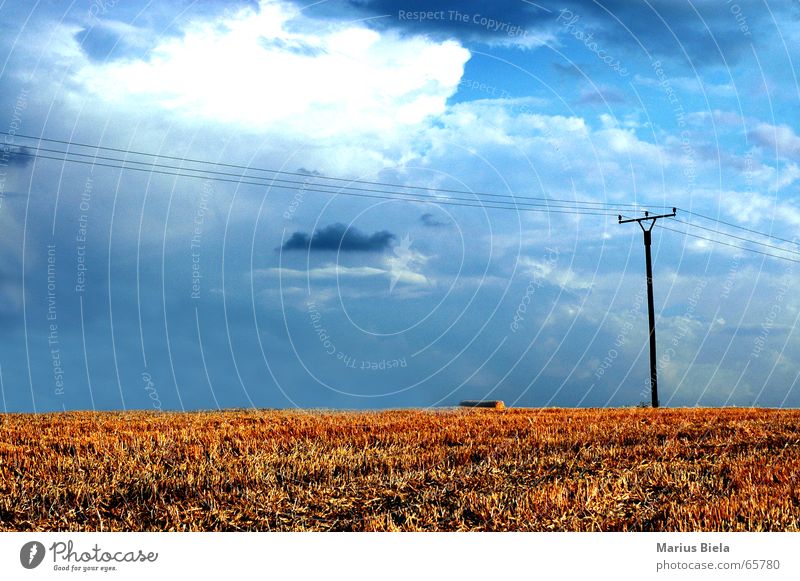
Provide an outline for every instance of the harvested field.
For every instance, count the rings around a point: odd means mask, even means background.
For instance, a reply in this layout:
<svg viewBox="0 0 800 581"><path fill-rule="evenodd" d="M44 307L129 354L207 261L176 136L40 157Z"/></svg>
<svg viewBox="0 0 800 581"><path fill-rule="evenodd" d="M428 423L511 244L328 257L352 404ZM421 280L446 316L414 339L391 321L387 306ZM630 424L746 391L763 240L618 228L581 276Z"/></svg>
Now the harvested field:
<svg viewBox="0 0 800 581"><path fill-rule="evenodd" d="M733 409L685 409L523 410L459 409L455 410L363 412L239 411L188 413L73 413L38 415L0 415L0 531L182 530L511 531L729 531L800 531L800 411Z"/></svg>

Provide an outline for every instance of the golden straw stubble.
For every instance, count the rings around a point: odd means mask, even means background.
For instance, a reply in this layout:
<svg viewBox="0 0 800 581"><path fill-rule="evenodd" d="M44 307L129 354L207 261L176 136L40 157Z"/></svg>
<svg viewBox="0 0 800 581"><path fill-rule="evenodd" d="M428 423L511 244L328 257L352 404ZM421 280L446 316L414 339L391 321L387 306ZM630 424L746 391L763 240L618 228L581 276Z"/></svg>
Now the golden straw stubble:
<svg viewBox="0 0 800 581"><path fill-rule="evenodd" d="M462 409L368 412L274 411L70 413L39 415L0 415L0 529L5 531L184 530L232 530L585 531L800 530L800 412L793 410L705 409L502 410Z"/></svg>

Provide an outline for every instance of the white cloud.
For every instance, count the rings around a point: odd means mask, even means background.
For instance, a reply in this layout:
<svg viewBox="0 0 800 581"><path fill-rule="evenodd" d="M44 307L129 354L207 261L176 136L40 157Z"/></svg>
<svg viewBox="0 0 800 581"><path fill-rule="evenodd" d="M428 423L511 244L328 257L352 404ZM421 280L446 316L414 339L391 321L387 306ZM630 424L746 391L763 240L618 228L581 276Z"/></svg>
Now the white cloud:
<svg viewBox="0 0 800 581"><path fill-rule="evenodd" d="M398 283L408 283L418 285L428 285L429 281L424 275L415 270L423 267L428 260L428 257L417 251L412 248L413 242L407 234L400 241L393 249L393 255L385 257L384 263L387 267L390 278L390 292L392 292Z"/></svg>
<svg viewBox="0 0 800 581"><path fill-rule="evenodd" d="M775 191L783 189L788 186L791 185L800 178L800 169L796 164L792 163L781 167L781 171L775 171L775 181L769 186Z"/></svg>
<svg viewBox="0 0 800 581"><path fill-rule="evenodd" d="M413 256L407 262L404 256L388 256L383 259L383 268L368 266L347 266L333 263L309 269L275 268L261 269L253 272L256 277L278 277L282 279L304 279L308 278L314 280L357 279L361 279L377 277L385 277L396 284L400 283L425 286L430 285L430 280L423 274L414 270L411 266L424 264L428 259L423 255L413 251ZM389 291L389 282L385 288Z"/></svg>
<svg viewBox="0 0 800 581"><path fill-rule="evenodd" d="M792 128L787 125L781 125L777 126L766 123L760 123L749 133L749 137L757 144L762 147L766 148L779 157L796 160L800 160L800 136L797 135Z"/></svg>
<svg viewBox="0 0 800 581"><path fill-rule="evenodd" d="M546 280L564 290L581 291L592 289L593 284L589 277L582 276L577 273L569 266L565 268L557 266L557 258L535 259L525 257L521 257L518 262L520 268L520 272L532 280Z"/></svg>
<svg viewBox="0 0 800 581"><path fill-rule="evenodd" d="M729 126L733 127L742 126L746 123L746 119L736 112L716 109L712 111L699 111L690 113L686 117L688 123L701 126L710 125L712 121L715 126Z"/></svg>
<svg viewBox="0 0 800 581"><path fill-rule="evenodd" d="M386 271L382 269L367 266L351 267L335 264L330 264L323 266L306 270L286 268L271 268L255 271L254 274L259 275L275 275L281 278L294 278L331 279L339 277L361 278L386 275Z"/></svg>
<svg viewBox="0 0 800 581"><path fill-rule="evenodd" d="M379 33L357 24L323 22L305 18L296 7L272 1L263 1L259 11L245 9L219 22L195 21L188 24L180 37L165 37L151 52L149 58L96 63L86 60L74 77L89 92L116 103L134 100L141 106L156 106L186 118L256 130L273 130L309 138L326 138L344 134L350 136L368 134L390 135L444 112L447 98L456 90L470 53L454 41L436 42L420 36L402 37L394 33Z"/></svg>
<svg viewBox="0 0 800 581"><path fill-rule="evenodd" d="M793 205L785 201L779 200L774 197L754 192L723 192L721 197L725 200L727 212L737 221L744 224L759 225L764 229L771 230L773 223L781 223L793 226L800 225L800 210Z"/></svg>
<svg viewBox="0 0 800 581"><path fill-rule="evenodd" d="M722 83L718 84L707 81L699 77L673 77L668 80L669 86L678 92L694 95L703 95L707 97L718 97L716 98L735 97L737 94L737 89L732 83ZM636 75L634 80L637 84L661 90L664 90L660 80L640 75Z"/></svg>

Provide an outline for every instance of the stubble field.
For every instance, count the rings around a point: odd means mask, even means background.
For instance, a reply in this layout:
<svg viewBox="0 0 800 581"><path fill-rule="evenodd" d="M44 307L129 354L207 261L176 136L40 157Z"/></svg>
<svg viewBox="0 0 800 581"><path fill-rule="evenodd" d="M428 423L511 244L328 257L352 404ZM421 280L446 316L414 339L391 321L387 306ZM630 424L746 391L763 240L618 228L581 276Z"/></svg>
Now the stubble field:
<svg viewBox="0 0 800 581"><path fill-rule="evenodd" d="M334 531L619 531L800 530L800 411L739 409L458 410L362 412L278 411L234 411L191 413L75 413L36 415L0 415L0 531L185 530Z"/></svg>

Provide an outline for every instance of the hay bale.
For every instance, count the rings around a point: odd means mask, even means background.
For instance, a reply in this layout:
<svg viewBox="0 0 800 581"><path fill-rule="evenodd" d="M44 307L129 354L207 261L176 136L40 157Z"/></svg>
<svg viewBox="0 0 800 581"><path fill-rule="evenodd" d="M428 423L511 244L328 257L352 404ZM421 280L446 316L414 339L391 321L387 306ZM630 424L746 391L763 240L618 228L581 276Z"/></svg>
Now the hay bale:
<svg viewBox="0 0 800 581"><path fill-rule="evenodd" d="M460 407L488 408L500 410L505 409L506 406L502 400L465 400L459 403Z"/></svg>

